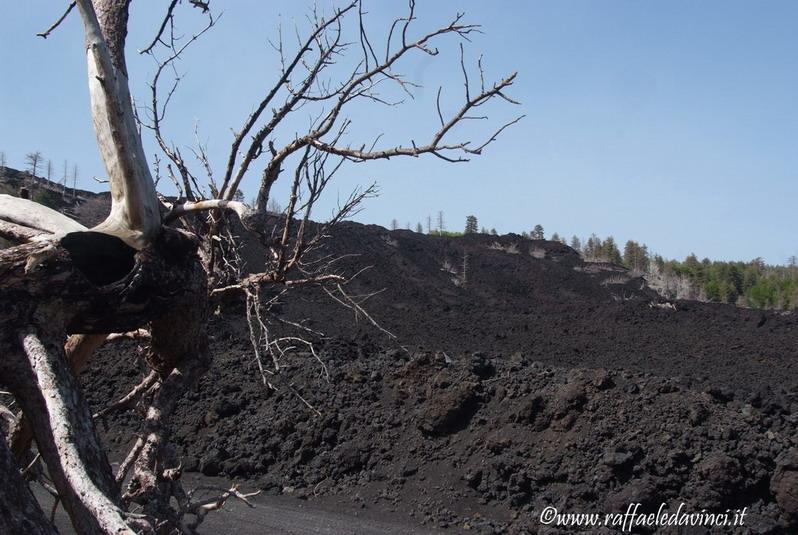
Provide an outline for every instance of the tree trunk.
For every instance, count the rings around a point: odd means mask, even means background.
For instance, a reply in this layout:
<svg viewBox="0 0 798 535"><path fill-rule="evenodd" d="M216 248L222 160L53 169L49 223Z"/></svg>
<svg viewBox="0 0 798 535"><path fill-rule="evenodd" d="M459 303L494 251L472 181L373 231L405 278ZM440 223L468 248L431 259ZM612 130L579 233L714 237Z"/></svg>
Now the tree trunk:
<svg viewBox="0 0 798 535"><path fill-rule="evenodd" d="M147 505L148 517L170 520L166 525L175 526L179 519L173 511L172 518L165 517L174 489L167 475L178 475L168 449L168 422L175 403L207 368L208 355L206 347L207 279L197 254L197 243L192 237L166 228L152 245L136 252L116 238L94 232L71 233L57 243L34 243L0 251L0 355L0 373L19 401L45 463L76 529L82 533L132 533L127 526L136 522L124 517L119 489L94 430L90 412L72 370L107 333L131 330L151 322L152 346L147 360L162 376L150 393L145 446L138 458L134 475L140 490L129 498ZM73 338L72 363L67 357L63 345L67 333L84 333Z"/></svg>
<svg viewBox="0 0 798 535"><path fill-rule="evenodd" d="M88 360L95 350L100 347L107 337L103 334L95 334L93 335L76 335L70 336L64 348L67 360L73 373L77 377L84 368ZM9 442L15 458L22 464L28 464L28 460L34 460L30 451L33 435L30 419L23 413L12 430Z"/></svg>
<svg viewBox="0 0 798 535"><path fill-rule="evenodd" d="M183 498L177 487L180 473L168 444L169 417L177 401L205 370L209 363L205 330L207 309L207 277L198 258L196 238L161 225L161 206L147 165L132 106L124 57L129 0L76 0L86 34L88 78L92 116L99 147L109 178L113 206L106 220L90 231L60 215L36 209L34 221L17 199L0 199L0 215L13 226L5 230L17 233L19 225L52 234L49 238L0 251L0 372L23 409L39 451L76 530L82 534L131 534L137 531L179 532L181 512L171 509L171 497ZM144 393L148 409L142 448L137 452L132 480L124 501L97 436L90 412L74 374L107 333L133 330L151 322L152 343L148 361L161 377ZM28 517L34 532L52 532L29 493L15 492L8 497L33 510ZM25 487L3 444L0 461L8 488ZM78 342L70 364L63 347L67 334L86 335L72 339ZM124 504L134 501L144 506L144 515L134 517L124 512ZM8 522L23 526L18 514Z"/></svg>
<svg viewBox="0 0 798 535"><path fill-rule="evenodd" d="M139 503L148 516L169 521L172 526L180 526L180 513L172 508L171 498L181 498L179 488L180 464L170 444L171 417L177 403L208 369L211 359L208 351L206 330L208 303L207 276L200 263L196 262L190 267L186 267L187 277L182 297L173 301L172 308L151 323L151 346L146 358L150 367L158 372L161 378L149 391L148 405L142 435L143 443L133 468L133 475L124 496L125 501Z"/></svg>
<svg viewBox="0 0 798 535"><path fill-rule="evenodd" d="M78 0L77 4L84 24L87 50L88 79L93 121L98 144L108 175L112 198L112 206L109 217L95 229L114 235L136 248L141 248L155 238L161 227L160 206L139 135L131 100L124 57L124 48L127 26L129 0Z"/></svg>
<svg viewBox="0 0 798 535"><path fill-rule="evenodd" d="M14 393L30 421L39 452L46 463L60 498L76 530L83 535L107 533L133 535L125 521L120 507L119 494L107 459L96 436L90 413L77 383L68 366L58 332L48 333L42 338L35 327L22 332L20 339L25 357L18 353L11 356L11 365L16 368Z"/></svg>
<svg viewBox="0 0 798 535"><path fill-rule="evenodd" d="M41 323L43 319L62 325L67 333L102 334L134 330L162 314L194 286L191 280L197 276L193 266L197 261L197 243L194 238L178 231L165 228L155 243L140 251L135 251L113 236L91 231L66 234L58 243L31 243L0 251L0 322L6 337L26 325ZM0 349L4 341L0 334Z"/></svg>

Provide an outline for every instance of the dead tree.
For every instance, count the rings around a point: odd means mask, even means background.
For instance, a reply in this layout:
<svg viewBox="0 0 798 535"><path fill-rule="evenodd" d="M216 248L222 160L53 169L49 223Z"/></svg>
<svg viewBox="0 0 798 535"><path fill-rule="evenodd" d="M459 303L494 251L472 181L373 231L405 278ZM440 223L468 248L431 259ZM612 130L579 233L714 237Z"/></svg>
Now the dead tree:
<svg viewBox="0 0 798 535"><path fill-rule="evenodd" d="M460 14L448 25L425 33L416 34L414 4L386 30L383 55L366 32L363 7L356 0L334 11L328 19L313 12L309 35L291 55L281 40L275 46L283 64L276 81L236 133L218 184L201 144L195 152L207 179L207 193L183 156L163 135L163 120L176 85L162 93L162 76L194 40L216 23L207 3L191 0L187 4L208 14L206 28L182 42L173 29L179 1L172 0L147 52L159 58L148 106L141 117L132 105L125 56L129 0L75 0L57 22L40 35L46 38L76 5L85 29L88 85L97 144L106 167L113 202L107 219L91 230L50 209L22 199L0 195L0 236L20 244L0 252L0 382L11 391L21 411L7 441L0 441L0 511L0 533L53 533L53 528L27 488L32 466L43 460L58 499L80 534L192 533L205 514L231 497L248 498L233 487L211 500L198 501L180 487L180 462L169 443L169 424L175 404L211 364L205 327L211 300L228 293L245 297L251 323L262 325L260 291L264 285L288 287L315 283L346 304L341 275L331 272L329 261L307 262L307 257L337 222L353 213L374 188L353 193L326 224L313 225L310 214L326 187L347 162L430 154L454 163L481 153L514 119L479 143L451 139L454 126L475 116L474 111L495 98L513 102L504 94L516 75L486 86L479 63L480 85L472 88L461 53L465 90L462 103L451 117L443 116L439 89L437 113L441 126L422 142L390 147L345 142L350 123L344 112L356 102L396 105L380 96L377 88L390 83L409 93L415 86L398 72L398 61L411 53L438 55L434 42L447 36L466 39L479 27L463 23ZM146 361L152 371L119 405L135 400L143 409L143 431L116 474L112 473L76 376L110 333L124 333L146 327L150 338ZM233 239L226 217L232 212L271 252L267 263L248 275L235 266ZM181 190L181 199L168 204L159 197L142 146L140 128L151 131L169 161L167 172ZM288 115L313 104L320 110L306 132L279 143L278 129ZM255 208L233 199L255 162L265 157ZM326 81L321 73L347 52L363 56L341 81ZM269 214L272 187L289 167L290 193L281 214ZM345 18L354 19L361 52L342 38ZM265 347L278 367L279 342L254 340L255 352Z"/></svg>
<svg viewBox="0 0 798 535"><path fill-rule="evenodd" d="M33 180L35 181L37 176L39 166L41 165L43 158L43 154L39 151L36 151L26 154L25 159L29 172Z"/></svg>

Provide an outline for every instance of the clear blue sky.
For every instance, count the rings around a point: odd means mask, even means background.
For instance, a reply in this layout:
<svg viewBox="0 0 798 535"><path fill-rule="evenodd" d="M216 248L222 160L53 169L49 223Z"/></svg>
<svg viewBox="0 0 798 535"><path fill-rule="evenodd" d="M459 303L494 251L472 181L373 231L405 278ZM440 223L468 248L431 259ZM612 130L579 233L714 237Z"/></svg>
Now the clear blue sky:
<svg viewBox="0 0 798 535"><path fill-rule="evenodd" d="M682 258L691 252L716 259L750 259L760 255L769 263L783 263L798 250L798 56L798 3L791 1L744 2L734 1L507 1L503 2L418 0L419 30L441 25L456 11L466 11L468 21L481 23L485 33L466 45L466 56L474 60L483 52L488 78L498 78L517 69L520 77L510 93L524 104L518 110L497 104L490 109L493 121L461 132L474 140L516 112L528 116L470 164L448 165L433 157L349 166L330 194L319 218L355 185L377 180L382 193L356 219L388 226L393 218L414 225L443 209L449 229L460 230L468 213L478 215L480 225L503 232L528 230L540 222L548 234L613 236L620 242L635 238L667 257ZM11 166L23 168L25 153L40 149L60 169L65 158L80 165L80 187L99 189L90 177L104 175L89 119L81 23L75 12L48 41L34 36L57 18L67 1L31 0L0 5L0 147ZM216 173L221 175L232 134L276 74L275 57L266 43L281 20L286 32L302 21L310 2L240 0L212 3L226 11L218 26L190 51L179 68L185 77L165 130L181 148L193 143L195 124L208 147ZM355 140L385 131L387 142L422 141L435 125L434 94L442 84L446 106L452 109L463 95L456 48L443 46L437 60L407 61L400 70L425 85L408 106L388 112L372 108L353 110ZM134 53L150 40L166 2L134 0L128 47L133 93L144 99L152 62ZM394 15L403 14L405 2L374 1L368 17L375 41ZM244 189L247 197L254 195L259 171L256 167ZM189 11L184 27L189 32L196 19ZM147 140L148 157L156 150Z"/></svg>

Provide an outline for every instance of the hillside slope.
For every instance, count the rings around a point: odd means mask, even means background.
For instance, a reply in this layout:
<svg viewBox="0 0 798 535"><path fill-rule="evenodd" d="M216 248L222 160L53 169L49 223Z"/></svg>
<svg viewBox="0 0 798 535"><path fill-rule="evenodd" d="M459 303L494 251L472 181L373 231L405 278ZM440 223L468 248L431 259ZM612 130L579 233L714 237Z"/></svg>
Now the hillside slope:
<svg viewBox="0 0 798 535"><path fill-rule="evenodd" d="M338 259L335 270L349 276L360 273L347 287L352 294L374 295L364 303L369 313L398 338L393 340L313 287L290 292L276 309L281 318L302 322L327 335L315 341L320 362L304 350L284 357L280 373L269 378L273 388L265 387L257 376L242 303L221 302L209 325L215 365L179 407L173 430L185 470L244 480L244 486L307 499L323 494L345 508L360 507L405 513L432 527L471 533L534 533L546 530L538 518L546 506L563 512L624 513L630 504L641 503L642 512L655 512L662 503L673 513L682 502L688 511L747 511L744 533L795 533L798 529L798 334L795 316L685 301L665 303L639 279L617 265L585 263L573 250L556 242L526 240L517 235L446 238L347 222L337 228L320 255ZM127 392L146 372L139 347L127 342L102 348L83 377L91 404L99 409ZM131 444L138 419L116 413L103 425L104 437L121 455ZM96 196L68 209L90 225L102 214L107 198ZM243 240L246 269L256 271L265 253L253 240ZM275 321L273 334L288 331Z"/></svg>
<svg viewBox="0 0 798 535"><path fill-rule="evenodd" d="M795 391L798 387L798 318L792 314L748 310L726 305L679 301L667 304L639 278L634 278L621 266L583 262L573 250L557 242L527 240L515 235L500 236L472 235L456 238L443 238L350 223L338 228L325 253L344 257L337 266L342 273L355 273L366 266L373 266L355 279L350 290L356 294L380 292L366 302L369 313L406 346L421 346L450 353L479 350L507 354L520 351L532 359L555 365L621 368L680 378L688 384L749 392L771 388ZM311 318L317 326L332 326L332 332L352 333L356 324L346 320L346 310L310 288L287 299L284 312L295 320ZM467 255L466 282L462 283L463 254ZM249 255L254 270L257 255Z"/></svg>
<svg viewBox="0 0 798 535"><path fill-rule="evenodd" d="M270 378L275 390L263 386L257 377L241 303L222 304L210 325L216 365L180 407L174 433L188 471L246 479L245 485L308 499L320 494L339 499L343 506L405 512L433 527L480 533L533 533L542 530L538 514L549 505L565 512L621 513L633 502L652 512L663 503L673 512L683 501L688 511L747 509L747 529L753 533L787 533L798 529L798 407L795 366L798 350L795 317L685 301L663 307L653 292L618 266L586 264L570 249L555 242L522 240L519 236L443 238L350 223L338 228L323 253L341 257L337 270L351 274L372 265L349 285L353 294L378 292L366 302L369 313L399 338L395 342L312 287L291 293L277 309L282 317L306 323L328 336L316 344L323 367L306 351L284 358L280 374ZM83 379L92 385L91 400L98 408L127 390L145 371L133 347L104 349ZM122 414L106 436L121 449L131 443L130 420ZM263 252L250 242L243 254L254 271ZM465 281L462 276L463 256L467 255Z"/></svg>

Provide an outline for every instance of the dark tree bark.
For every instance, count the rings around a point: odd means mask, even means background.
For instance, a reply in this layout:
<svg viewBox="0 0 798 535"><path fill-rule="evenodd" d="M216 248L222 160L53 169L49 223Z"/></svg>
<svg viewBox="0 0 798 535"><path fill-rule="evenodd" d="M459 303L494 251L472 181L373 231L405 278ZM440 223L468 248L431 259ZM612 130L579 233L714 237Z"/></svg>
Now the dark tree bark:
<svg viewBox="0 0 798 535"><path fill-rule="evenodd" d="M4 440L0 440L0 533L40 535L54 535L56 532L40 508L27 483L21 476L16 462L6 445Z"/></svg>
<svg viewBox="0 0 798 535"><path fill-rule="evenodd" d="M176 462L167 446L170 415L176 402L207 368L209 362L205 330L208 293L205 272L197 255L197 240L177 231L166 228L153 244L137 252L114 237L94 232L72 233L61 239L59 245L36 243L0 251L0 349L5 356L0 363L3 378L22 406L28 426L74 526L81 533L130 533L128 526L143 522L125 518L124 503L135 502L144 504L148 519L172 520L165 525L178 526L179 515L171 509L170 499L179 492L174 483ZM152 342L148 360L161 377L148 394L150 398L144 446L134 466L133 483L124 500L97 437L87 403L83 397L72 369L81 367L95 341L105 333L132 330L151 321ZM83 337L73 339L72 359L67 358L64 346L67 334L84 333ZM89 346L81 348L81 339Z"/></svg>
<svg viewBox="0 0 798 535"><path fill-rule="evenodd" d="M94 8L102 34L107 44L114 66L127 76L126 64L124 50L127 33L130 0L94 0Z"/></svg>

